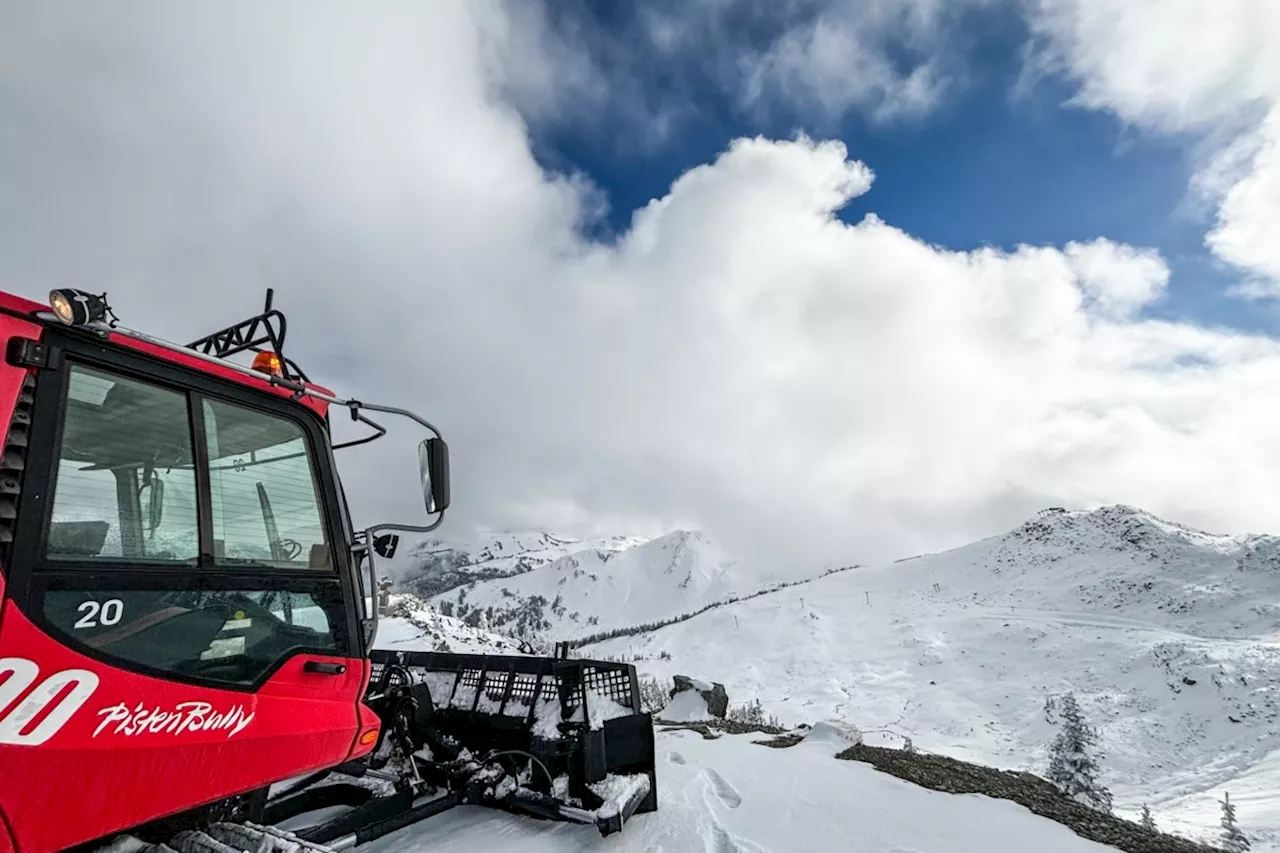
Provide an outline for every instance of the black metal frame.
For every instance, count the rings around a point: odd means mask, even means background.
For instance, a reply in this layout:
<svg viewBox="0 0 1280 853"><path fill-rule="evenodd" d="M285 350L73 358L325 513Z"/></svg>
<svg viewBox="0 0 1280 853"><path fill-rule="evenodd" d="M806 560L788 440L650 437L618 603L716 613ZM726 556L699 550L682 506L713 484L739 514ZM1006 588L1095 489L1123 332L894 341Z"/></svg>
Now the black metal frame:
<svg viewBox="0 0 1280 853"><path fill-rule="evenodd" d="M281 360L284 380L310 382L310 378L294 361L285 355L284 347L287 330L287 319L281 310L273 308L274 289L267 288L263 311L242 321L205 336L187 345L189 349L219 358L226 358L244 352L274 352ZM385 427L357 411L352 411L352 419L373 428L374 434L332 445L334 451L372 442L386 435Z"/></svg>
<svg viewBox="0 0 1280 853"><path fill-rule="evenodd" d="M285 379L290 380L298 378L309 382L308 377L294 362L286 357L283 350L287 331L287 320L282 312L272 307L274 290L267 288L263 312L259 314L208 335L187 345L190 349L220 358L224 358L247 351L264 352L263 344L269 344L271 349L281 360ZM295 375L288 374L291 368Z"/></svg>

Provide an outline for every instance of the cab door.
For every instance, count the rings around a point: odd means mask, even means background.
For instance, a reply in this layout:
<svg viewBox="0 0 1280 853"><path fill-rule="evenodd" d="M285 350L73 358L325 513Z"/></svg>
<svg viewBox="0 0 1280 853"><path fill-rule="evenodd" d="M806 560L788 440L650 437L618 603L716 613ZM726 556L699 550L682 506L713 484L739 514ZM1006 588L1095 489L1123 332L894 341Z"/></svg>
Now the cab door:
<svg viewBox="0 0 1280 853"><path fill-rule="evenodd" d="M355 743L364 676L351 578L344 566L333 482L317 460L324 441L321 421L302 407L181 368L51 333L51 367L39 370L16 540L5 555L10 590L0 625L0 807L20 853L53 851L345 760Z"/></svg>

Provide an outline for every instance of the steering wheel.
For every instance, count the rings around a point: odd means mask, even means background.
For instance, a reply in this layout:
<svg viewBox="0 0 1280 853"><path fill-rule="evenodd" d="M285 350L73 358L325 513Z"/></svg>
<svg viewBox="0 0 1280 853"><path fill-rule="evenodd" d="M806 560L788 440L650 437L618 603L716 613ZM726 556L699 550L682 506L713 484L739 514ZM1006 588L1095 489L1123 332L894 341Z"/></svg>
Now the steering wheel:
<svg viewBox="0 0 1280 853"><path fill-rule="evenodd" d="M256 618L261 618L277 624L283 625L287 624L281 618L246 595L233 593L219 603L229 606L234 610L242 610L247 614L251 614Z"/></svg>
<svg viewBox="0 0 1280 853"><path fill-rule="evenodd" d="M293 539L285 538L277 540L277 544L286 550L286 559L292 561L302 553L304 546L299 542Z"/></svg>

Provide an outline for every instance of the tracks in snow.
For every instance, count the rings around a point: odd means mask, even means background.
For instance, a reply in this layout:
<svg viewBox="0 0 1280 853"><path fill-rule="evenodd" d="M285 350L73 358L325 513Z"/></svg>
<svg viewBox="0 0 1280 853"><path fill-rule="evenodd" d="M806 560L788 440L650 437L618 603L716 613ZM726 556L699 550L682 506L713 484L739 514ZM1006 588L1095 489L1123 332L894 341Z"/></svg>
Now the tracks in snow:
<svg viewBox="0 0 1280 853"><path fill-rule="evenodd" d="M736 810L743 804L743 797L736 787L715 770L709 767L697 767L697 789L704 806L708 821L698 826L698 833L701 838L703 853L771 853L767 849L730 833L716 816L718 808ZM667 761L672 764L686 766L689 762L680 752L672 750L667 753Z"/></svg>

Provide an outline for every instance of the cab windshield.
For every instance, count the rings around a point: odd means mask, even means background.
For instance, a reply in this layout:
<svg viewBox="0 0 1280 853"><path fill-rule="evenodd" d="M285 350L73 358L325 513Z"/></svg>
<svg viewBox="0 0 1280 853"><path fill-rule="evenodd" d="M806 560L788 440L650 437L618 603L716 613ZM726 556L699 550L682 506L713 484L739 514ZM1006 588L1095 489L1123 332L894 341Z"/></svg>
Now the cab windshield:
<svg viewBox="0 0 1280 853"><path fill-rule="evenodd" d="M105 563L211 563L216 566L254 565L284 568L333 569L308 441L300 424L281 416L74 364L71 371L58 453L58 465L45 556L50 561L101 561Z"/></svg>

